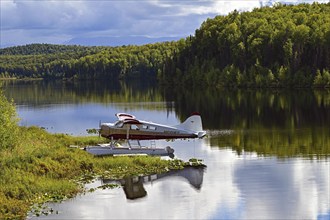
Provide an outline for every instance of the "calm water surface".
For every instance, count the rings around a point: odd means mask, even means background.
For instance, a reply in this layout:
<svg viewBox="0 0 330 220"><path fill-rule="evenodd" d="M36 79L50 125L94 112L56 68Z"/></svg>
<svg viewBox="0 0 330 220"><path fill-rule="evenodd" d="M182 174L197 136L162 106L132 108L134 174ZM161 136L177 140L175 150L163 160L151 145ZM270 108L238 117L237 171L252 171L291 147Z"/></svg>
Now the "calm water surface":
<svg viewBox="0 0 330 220"><path fill-rule="evenodd" d="M118 183L121 187L114 189L97 190L61 203L48 205L58 214L39 217L29 215L30 219L221 219L330 219L330 93L326 91L253 91L248 90L236 91L200 89L189 90L179 89L161 89L147 85L105 84L98 82L82 83L44 82L4 82L5 94L15 100L22 125L34 125L41 126L53 133L66 133L76 135L86 135L87 128L97 128L99 121L114 121L116 112L127 112L135 115L141 119L173 125L180 123L194 111L199 111L202 115L204 128L208 131L208 137L198 140L157 141L157 148L169 145L174 148L176 157L186 160L192 157L202 158L208 167L204 169L187 169L165 174L125 179ZM98 180L86 187L95 187L112 182L111 180Z"/></svg>

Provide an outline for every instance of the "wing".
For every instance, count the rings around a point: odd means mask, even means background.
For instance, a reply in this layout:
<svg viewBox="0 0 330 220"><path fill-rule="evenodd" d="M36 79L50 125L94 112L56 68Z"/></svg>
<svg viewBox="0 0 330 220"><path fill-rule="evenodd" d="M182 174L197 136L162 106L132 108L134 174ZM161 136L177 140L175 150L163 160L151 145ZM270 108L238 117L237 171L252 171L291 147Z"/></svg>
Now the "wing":
<svg viewBox="0 0 330 220"><path fill-rule="evenodd" d="M117 113L116 115L119 121L120 121L124 124L141 124L140 121L136 119L136 117L130 114L124 113Z"/></svg>
<svg viewBox="0 0 330 220"><path fill-rule="evenodd" d="M136 117L130 114L124 113L116 113L118 114L114 114L117 116L118 120L122 121L129 120L127 119L131 120L135 120L136 118Z"/></svg>

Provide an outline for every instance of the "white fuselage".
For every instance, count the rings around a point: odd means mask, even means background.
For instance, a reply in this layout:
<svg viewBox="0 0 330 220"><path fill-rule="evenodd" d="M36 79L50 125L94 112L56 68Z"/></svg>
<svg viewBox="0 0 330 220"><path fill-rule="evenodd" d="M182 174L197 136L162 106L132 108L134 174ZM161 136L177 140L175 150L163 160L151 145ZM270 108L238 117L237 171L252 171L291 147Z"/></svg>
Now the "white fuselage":
<svg viewBox="0 0 330 220"><path fill-rule="evenodd" d="M162 125L150 122L140 121L139 120L140 124L125 124L120 121L113 124L111 123L105 123L101 124L101 136L108 138L119 139L137 139L141 140L146 139L162 139L183 138L195 138L198 136L192 131L188 131L176 128L176 127Z"/></svg>

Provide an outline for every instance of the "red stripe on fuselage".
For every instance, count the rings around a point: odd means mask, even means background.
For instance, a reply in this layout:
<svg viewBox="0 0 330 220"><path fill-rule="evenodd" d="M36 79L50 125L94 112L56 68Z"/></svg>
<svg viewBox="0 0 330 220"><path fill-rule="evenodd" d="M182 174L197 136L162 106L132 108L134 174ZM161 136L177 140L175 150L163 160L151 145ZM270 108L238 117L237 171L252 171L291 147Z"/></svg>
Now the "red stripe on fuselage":
<svg viewBox="0 0 330 220"><path fill-rule="evenodd" d="M129 137L130 140L144 140L161 139L173 139L190 138L197 138L198 136L193 134L191 135L142 135L138 134L134 135L135 134L130 134ZM115 140L123 139L127 139L127 135L125 134L115 134L111 135L107 135L109 136L101 135L104 137L109 139L113 138Z"/></svg>

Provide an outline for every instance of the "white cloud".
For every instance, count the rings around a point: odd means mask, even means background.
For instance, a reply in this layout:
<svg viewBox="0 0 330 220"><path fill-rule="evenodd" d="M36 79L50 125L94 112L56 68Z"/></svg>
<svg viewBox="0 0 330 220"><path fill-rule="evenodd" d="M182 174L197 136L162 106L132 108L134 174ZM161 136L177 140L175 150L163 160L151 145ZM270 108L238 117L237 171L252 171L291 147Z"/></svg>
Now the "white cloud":
<svg viewBox="0 0 330 220"><path fill-rule="evenodd" d="M260 6L260 2L271 4L275 1L241 0L226 0L222 1L218 0L176 1L149 0L131 1L100 1L96 0L92 1L83 1L46 0L42 1L38 0L0 0L1 12L1 45L8 44L22 44L34 42L63 42L75 37L98 36L123 36L136 35L158 37L176 36L181 37L185 37L194 32L206 18L213 17L218 14L227 14L235 9L242 10L251 10L256 7ZM290 0L291 3L303 2L296 0ZM319 2L326 2L325 0Z"/></svg>
<svg viewBox="0 0 330 220"><path fill-rule="evenodd" d="M217 13L222 14L227 14L235 10L235 9L241 11L248 11L261 6L259 1L215 1L214 7Z"/></svg>

